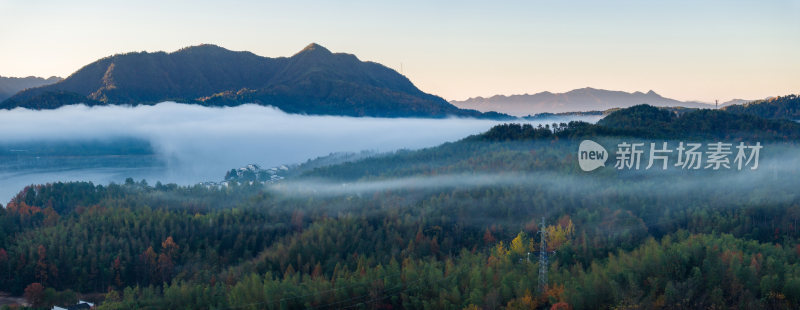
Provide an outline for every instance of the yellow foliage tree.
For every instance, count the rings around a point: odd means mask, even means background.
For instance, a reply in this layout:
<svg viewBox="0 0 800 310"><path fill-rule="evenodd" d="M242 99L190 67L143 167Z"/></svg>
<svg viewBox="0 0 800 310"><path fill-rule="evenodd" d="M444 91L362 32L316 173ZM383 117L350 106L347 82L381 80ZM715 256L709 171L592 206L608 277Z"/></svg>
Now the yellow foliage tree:
<svg viewBox="0 0 800 310"><path fill-rule="evenodd" d="M516 298L508 302L505 309L520 309L518 310L527 309L538 309L541 305L540 301L536 298L534 298L530 291L526 289L525 295L521 297Z"/></svg>
<svg viewBox="0 0 800 310"><path fill-rule="evenodd" d="M510 247L510 252L514 254L520 255L524 255L531 250L530 246L531 244L528 237L526 233L521 231L511 242Z"/></svg>
<svg viewBox="0 0 800 310"><path fill-rule="evenodd" d="M567 219L565 225L561 224L551 225L546 228L548 235L548 251L551 251L557 249L568 241L571 240L574 234L574 226L571 219Z"/></svg>

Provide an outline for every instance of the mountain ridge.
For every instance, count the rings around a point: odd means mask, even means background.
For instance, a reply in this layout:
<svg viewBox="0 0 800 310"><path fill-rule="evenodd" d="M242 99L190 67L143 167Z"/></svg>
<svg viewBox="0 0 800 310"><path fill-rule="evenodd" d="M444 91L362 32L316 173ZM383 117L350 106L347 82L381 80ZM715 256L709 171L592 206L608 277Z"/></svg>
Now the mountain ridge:
<svg viewBox="0 0 800 310"><path fill-rule="evenodd" d="M624 108L647 103L655 106L670 107L678 106L690 108L714 108L714 105L695 101L681 101L661 96L652 89L644 93L640 91L628 92L584 87L561 93L556 93L545 91L533 94L501 95L496 95L489 97L475 97L459 101L453 99L450 103L463 109L473 109L484 112L492 111L519 116L532 115L542 113L556 113L590 111L602 111L615 108Z"/></svg>
<svg viewBox="0 0 800 310"><path fill-rule="evenodd" d="M378 63L359 60L354 54L334 53L316 43L312 43L290 57L266 58L246 51L232 51L213 44L203 44L184 48L171 52L134 52L108 56L86 65L58 83L25 90L0 103L0 108L8 109L18 107L37 109L50 109L70 104L83 103L90 106L112 104L135 105L172 101L213 106L228 106L250 103L274 106L288 113L380 117L445 117L449 116L491 118L511 118L497 113L485 113L457 108L440 97L422 92L409 79L393 70Z"/></svg>
<svg viewBox="0 0 800 310"><path fill-rule="evenodd" d="M0 76L0 102L25 89L56 83L63 80L61 77L53 76L46 78L34 76L20 77L6 77Z"/></svg>

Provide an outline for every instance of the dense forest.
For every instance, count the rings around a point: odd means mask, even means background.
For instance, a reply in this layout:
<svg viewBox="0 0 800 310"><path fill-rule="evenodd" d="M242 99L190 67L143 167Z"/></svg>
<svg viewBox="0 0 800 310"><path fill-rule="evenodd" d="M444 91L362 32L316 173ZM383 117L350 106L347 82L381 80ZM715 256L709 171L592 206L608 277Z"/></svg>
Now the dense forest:
<svg viewBox="0 0 800 310"><path fill-rule="evenodd" d="M275 184L263 186L232 182L229 187L181 186L128 179L124 184L58 183L26 187L0 211L0 290L26 297L35 309L72 303L79 297L98 302L101 309L325 309L338 308L381 309L614 309L757 308L794 309L800 307L800 198L796 190L800 164L797 154L798 124L720 111L699 110L677 113L644 105L614 112L597 124L573 122L538 127L514 124L500 125L482 134L427 149L373 155L330 165L314 165ZM758 170L696 171L679 170L619 171L609 167L589 173L578 170L576 149L581 140L590 138L612 150L619 141L745 141L765 144Z"/></svg>
<svg viewBox="0 0 800 310"><path fill-rule="evenodd" d="M800 120L800 98L796 95L783 96L773 97L768 99L755 101L740 105L733 105L724 107L723 110L734 113L745 114L752 114L760 117L774 119L779 119Z"/></svg>

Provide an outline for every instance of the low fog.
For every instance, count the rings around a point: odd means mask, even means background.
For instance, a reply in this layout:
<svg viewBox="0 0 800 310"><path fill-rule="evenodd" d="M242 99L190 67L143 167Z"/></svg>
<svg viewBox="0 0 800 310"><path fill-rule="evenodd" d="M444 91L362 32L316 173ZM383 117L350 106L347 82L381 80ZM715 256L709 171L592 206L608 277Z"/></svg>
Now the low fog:
<svg viewBox="0 0 800 310"><path fill-rule="evenodd" d="M610 173L588 172L565 172L558 169L523 173L508 172L419 176L341 182L325 179L308 179L290 180L266 186L269 191L287 197L301 197L316 196L321 197L352 196L369 198L380 192L401 192L403 197L411 198L404 202L408 204L436 196L435 191L454 189L459 190L481 189L495 187L528 189L557 196L573 197L599 209L605 208L608 201L640 201L645 207L668 208L680 215L680 209L697 206L693 203L716 208L733 208L745 205L782 206L797 203L796 181L800 173L800 155L795 147L773 148L774 144L765 147L767 154L762 158L758 169L730 170L723 171L703 170L688 173L679 169L642 171L624 176L615 171ZM554 201L540 201L530 206L531 212L545 216L550 212L560 214L570 207L574 201L558 200ZM459 218L463 223L480 227L499 224L506 225L508 220L481 215ZM459 205L484 205L488 211L494 206L482 196L460 195ZM681 216L665 220L659 218L663 213L651 212L641 219L660 225L670 225L686 220ZM604 230L609 233L631 229L647 229L643 226L625 227ZM392 199L390 205L398 203Z"/></svg>
<svg viewBox="0 0 800 310"><path fill-rule="evenodd" d="M796 183L786 181L796 179L800 170L800 157L797 150L782 150L778 154L762 159L758 169L728 170L721 171L703 170L692 172L682 171L678 168L664 171L660 170L643 170L625 177L615 172L610 174L603 174L596 172L574 172L545 171L522 173L509 172L452 174L446 175L417 176L346 182L318 179L289 180L268 186L269 190L287 195L318 196L325 197L347 195L370 195L376 192L404 190L413 191L432 191L450 188L456 188L462 190L491 186L511 186L532 187L548 192L556 192L591 197L610 197L629 196L633 197L667 199L697 195L717 195L714 200L721 203L737 204L757 193L774 193L758 198L760 203L767 204L771 203L780 204L795 200ZM628 178L627 186L620 186L618 182Z"/></svg>
<svg viewBox="0 0 800 310"><path fill-rule="evenodd" d="M0 201L5 201L27 184L58 181L83 180L99 183L121 182L128 176L138 179L145 178L152 184L158 181L182 184L221 180L227 170L253 163L266 167L295 163L336 152L354 152L365 150L383 152L405 148L414 149L433 146L482 132L501 122L488 120L464 119L364 118L286 114L276 108L254 105L218 108L166 102L151 106L98 106L72 105L53 110L38 111L19 108L8 111L0 111L0 145L35 141L89 140L139 137L150 142L158 158L165 165L163 169L143 168L94 167L90 170L73 167L64 167L55 171L34 166L21 172L0 171ZM581 119L595 123L600 117L588 117ZM551 120L529 122L535 125L553 122Z"/></svg>

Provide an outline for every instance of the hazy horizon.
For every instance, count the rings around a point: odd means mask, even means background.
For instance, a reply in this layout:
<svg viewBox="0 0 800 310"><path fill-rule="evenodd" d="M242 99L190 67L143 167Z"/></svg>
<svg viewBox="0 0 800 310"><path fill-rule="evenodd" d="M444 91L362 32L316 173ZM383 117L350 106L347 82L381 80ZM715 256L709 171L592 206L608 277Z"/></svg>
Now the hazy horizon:
<svg viewBox="0 0 800 310"><path fill-rule="evenodd" d="M471 97L545 92L562 92L587 86L628 92L653 90L665 96L683 101L723 102L733 99L754 99L797 93L800 76L800 60L794 56L800 42L787 38L800 37L800 20L793 15L800 10L800 1L677 1L666 3L642 3L617 0L610 2L581 1L565 3L538 1L489 3L479 2L460 3L415 1L400 3L347 2L341 3L314 1L299 3L239 1L220 6L212 1L136 2L100 2L87 0L64 3L52 1L20 2L0 1L0 17L10 26L0 29L0 39L9 47L0 51L0 76L66 76L96 60L113 54L137 51L171 51L208 42L236 51L245 50L266 57L290 56L314 41L336 52L352 53L364 60L379 62L404 74L422 90L450 100L463 100Z"/></svg>

